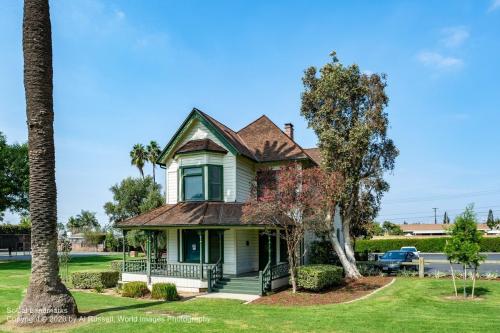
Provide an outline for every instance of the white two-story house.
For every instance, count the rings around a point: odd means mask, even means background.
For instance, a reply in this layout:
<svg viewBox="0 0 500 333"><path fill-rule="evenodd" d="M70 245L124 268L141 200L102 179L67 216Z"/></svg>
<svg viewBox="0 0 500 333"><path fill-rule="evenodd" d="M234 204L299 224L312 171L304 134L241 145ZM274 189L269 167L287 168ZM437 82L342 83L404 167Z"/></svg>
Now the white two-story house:
<svg viewBox="0 0 500 333"><path fill-rule="evenodd" d="M293 124L285 124L283 131L266 116L262 116L238 131L233 130L198 109L193 109L163 150L157 163L166 170L165 188L166 204L145 214L117 223L122 230L140 229L148 232L148 252L145 260L124 260L122 277L123 281L141 280L150 283L158 281L174 282L180 290L198 291L202 290L255 293L260 293L288 282L286 247L278 229L256 223L242 222L242 208L251 191L251 186L260 167L278 167L285 162L296 161L307 167L319 165L319 152L317 148L305 149L294 141ZM164 233L166 248L158 249L157 240L159 233Z"/></svg>

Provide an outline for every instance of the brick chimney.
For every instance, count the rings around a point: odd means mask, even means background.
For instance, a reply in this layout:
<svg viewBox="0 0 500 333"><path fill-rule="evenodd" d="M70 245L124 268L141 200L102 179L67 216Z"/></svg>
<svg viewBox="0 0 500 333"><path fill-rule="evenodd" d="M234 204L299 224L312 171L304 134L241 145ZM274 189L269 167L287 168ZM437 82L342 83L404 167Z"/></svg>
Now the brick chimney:
<svg viewBox="0 0 500 333"><path fill-rule="evenodd" d="M294 127L292 123L285 123L284 125L284 129L285 135L286 133L293 141L294 139Z"/></svg>

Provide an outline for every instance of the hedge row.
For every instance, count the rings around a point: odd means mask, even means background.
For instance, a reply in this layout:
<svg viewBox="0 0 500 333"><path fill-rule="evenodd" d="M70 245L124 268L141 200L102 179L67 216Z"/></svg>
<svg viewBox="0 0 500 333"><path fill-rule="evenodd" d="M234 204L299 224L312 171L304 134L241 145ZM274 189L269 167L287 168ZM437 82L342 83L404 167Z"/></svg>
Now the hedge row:
<svg viewBox="0 0 500 333"><path fill-rule="evenodd" d="M297 283L298 287L308 290L317 291L333 286L341 284L343 280L343 271L342 267L331 265L307 265L297 268Z"/></svg>
<svg viewBox="0 0 500 333"><path fill-rule="evenodd" d="M443 251L447 237L442 237L438 238L415 238L387 239L365 240L357 240L355 246L355 252L385 252L391 250L397 250L404 246L414 246L421 252L443 252ZM482 252L500 252L500 237L489 238L483 238L480 244Z"/></svg>
<svg viewBox="0 0 500 333"><path fill-rule="evenodd" d="M8 224L0 224L0 234L7 234L11 235L16 234L30 234L31 232L31 227L27 226L16 225Z"/></svg>
<svg viewBox="0 0 500 333"><path fill-rule="evenodd" d="M71 282L74 288L85 289L96 289L111 288L116 286L119 279L119 272L115 271L99 271L95 272L76 272L71 274Z"/></svg>

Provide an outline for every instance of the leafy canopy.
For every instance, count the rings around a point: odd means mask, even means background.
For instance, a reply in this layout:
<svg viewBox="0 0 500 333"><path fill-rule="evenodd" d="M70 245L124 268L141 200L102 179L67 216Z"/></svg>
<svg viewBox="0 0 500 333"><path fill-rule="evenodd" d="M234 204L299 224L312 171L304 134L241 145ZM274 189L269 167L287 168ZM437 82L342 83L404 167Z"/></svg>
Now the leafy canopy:
<svg viewBox="0 0 500 333"><path fill-rule="evenodd" d="M446 243L444 251L447 256L449 261L453 263L459 263L465 266L471 267L475 267L479 266L480 262L484 261L485 257L480 254L480 242L482 237L481 232L477 230L477 217L473 209L473 205L469 205L464 212L456 218L454 224L449 229L449 233L451 237Z"/></svg>
<svg viewBox="0 0 500 333"><path fill-rule="evenodd" d="M72 233L82 232L93 231L91 230L97 231L100 229L100 225L96 216L96 213L85 210L81 210L81 212L75 216L69 218L67 223L67 227Z"/></svg>
<svg viewBox="0 0 500 333"><path fill-rule="evenodd" d="M339 173L343 180L343 187L340 193L339 204L342 217L350 226L350 231L354 236L364 234L366 227L376 216L380 208L382 194L389 189L389 185L383 178L384 172L393 170L395 159L399 153L392 140L386 136L389 123L388 116L384 110L389 100L385 92L387 76L378 74L364 75L356 64L345 66L341 64L333 51L331 55L332 61L323 66L319 71L319 77L315 67L311 67L306 70L303 79L305 90L302 96L301 114L306 118L309 127L313 129L318 137L323 166L326 170Z"/></svg>
<svg viewBox="0 0 500 333"><path fill-rule="evenodd" d="M28 194L29 186L29 174L28 151L27 144L7 144L6 138L0 131L0 221L2 221L4 213L7 210L18 212L22 214L26 214L29 208Z"/></svg>
<svg viewBox="0 0 500 333"><path fill-rule="evenodd" d="M110 189L113 194L113 201L107 202L104 206L105 213L109 216L110 222L115 223L151 210L160 206L164 203L164 199L161 193L161 186L153 181L152 177L148 176L144 178L133 178L129 177L125 179L119 184L113 185Z"/></svg>

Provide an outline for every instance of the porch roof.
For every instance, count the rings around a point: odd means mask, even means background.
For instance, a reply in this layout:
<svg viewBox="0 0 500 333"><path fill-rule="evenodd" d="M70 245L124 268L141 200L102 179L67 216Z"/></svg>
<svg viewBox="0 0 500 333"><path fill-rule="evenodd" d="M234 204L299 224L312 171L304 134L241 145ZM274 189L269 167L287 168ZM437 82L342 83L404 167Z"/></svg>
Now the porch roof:
<svg viewBox="0 0 500 333"><path fill-rule="evenodd" d="M261 223L245 223L241 220L243 203L225 202L180 202L176 204L167 204L151 211L116 223L116 227L126 229L130 227L149 227L172 226L237 226L264 225Z"/></svg>

